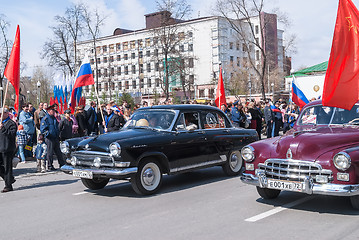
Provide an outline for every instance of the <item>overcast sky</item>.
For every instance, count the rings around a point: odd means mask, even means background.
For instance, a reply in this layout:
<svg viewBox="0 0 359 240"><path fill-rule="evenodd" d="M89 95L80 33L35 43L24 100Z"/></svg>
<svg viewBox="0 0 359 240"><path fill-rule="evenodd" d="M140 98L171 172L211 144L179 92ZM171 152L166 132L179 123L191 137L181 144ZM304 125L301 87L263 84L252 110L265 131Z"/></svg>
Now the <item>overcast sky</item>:
<svg viewBox="0 0 359 240"><path fill-rule="evenodd" d="M286 33L296 34L297 38L296 45L297 49L297 53L292 55L292 68L296 70L305 66L308 67L328 60L330 52L338 4L338 0L266 0L266 11L270 13L273 8L279 8L281 12L286 13L292 23L290 29L285 29ZM46 63L40 59L40 54L43 44L47 39L52 37L49 27L54 24L53 20L55 15L63 15L67 7L76 0L18 0L12 1L4 0L0 0L1 5L0 14L4 14L11 25L8 34L9 38L13 40L15 36L16 26L19 23L21 34L21 61L26 62L27 68L23 73L31 76L35 65L45 65ZM101 34L103 36L111 35L115 28L119 27L129 29L137 29L144 28L145 24L144 15L156 11L156 7L155 0L85 0L86 4L90 6L97 6L102 12L108 16L106 23ZM187 0L192 7L193 11L193 17L213 15L213 4L216 0ZM359 0L353 0L354 4L359 6Z"/></svg>

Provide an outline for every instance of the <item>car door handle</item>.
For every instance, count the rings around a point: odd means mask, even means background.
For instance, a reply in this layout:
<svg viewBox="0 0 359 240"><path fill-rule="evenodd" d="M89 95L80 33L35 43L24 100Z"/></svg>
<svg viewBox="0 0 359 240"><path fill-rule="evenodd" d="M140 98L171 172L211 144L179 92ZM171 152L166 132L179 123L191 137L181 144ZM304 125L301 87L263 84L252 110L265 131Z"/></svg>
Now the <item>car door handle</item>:
<svg viewBox="0 0 359 240"><path fill-rule="evenodd" d="M198 134L205 134L205 132L203 131L198 131Z"/></svg>
<svg viewBox="0 0 359 240"><path fill-rule="evenodd" d="M229 133L231 131L228 129L223 130L224 132Z"/></svg>

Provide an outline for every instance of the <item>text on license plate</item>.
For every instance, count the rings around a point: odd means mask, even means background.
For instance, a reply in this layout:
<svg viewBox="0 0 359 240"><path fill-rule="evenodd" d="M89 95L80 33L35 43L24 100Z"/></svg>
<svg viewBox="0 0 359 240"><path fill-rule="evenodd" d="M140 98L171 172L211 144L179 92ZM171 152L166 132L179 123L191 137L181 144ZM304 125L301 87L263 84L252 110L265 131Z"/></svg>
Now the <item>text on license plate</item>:
<svg viewBox="0 0 359 240"><path fill-rule="evenodd" d="M84 178L89 179L93 179L93 175L92 172L86 171L77 170L73 170L72 175L76 177Z"/></svg>
<svg viewBox="0 0 359 240"><path fill-rule="evenodd" d="M295 182L282 180L278 180L268 179L268 183L267 187L272 189L276 189L290 191L294 191L301 192L303 189L303 184L300 182Z"/></svg>

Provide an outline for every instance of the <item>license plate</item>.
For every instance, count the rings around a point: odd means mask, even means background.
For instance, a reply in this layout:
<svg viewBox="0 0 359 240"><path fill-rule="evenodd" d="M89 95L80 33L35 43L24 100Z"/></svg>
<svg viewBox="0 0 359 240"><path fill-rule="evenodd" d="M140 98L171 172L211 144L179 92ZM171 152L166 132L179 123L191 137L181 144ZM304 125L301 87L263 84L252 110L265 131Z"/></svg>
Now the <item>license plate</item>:
<svg viewBox="0 0 359 240"><path fill-rule="evenodd" d="M93 175L92 172L86 171L77 170L73 170L72 175L76 177L84 178L89 179L93 179Z"/></svg>
<svg viewBox="0 0 359 240"><path fill-rule="evenodd" d="M287 181L283 180L279 180L267 179L268 183L267 187L273 189L283 190L290 191L302 192L303 188L303 184L300 182Z"/></svg>

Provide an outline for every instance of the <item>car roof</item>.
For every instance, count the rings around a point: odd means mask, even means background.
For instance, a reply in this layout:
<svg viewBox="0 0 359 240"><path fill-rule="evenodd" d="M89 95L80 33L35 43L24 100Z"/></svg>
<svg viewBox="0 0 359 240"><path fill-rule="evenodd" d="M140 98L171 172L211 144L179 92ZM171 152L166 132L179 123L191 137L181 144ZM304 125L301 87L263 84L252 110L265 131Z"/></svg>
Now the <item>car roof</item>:
<svg viewBox="0 0 359 240"><path fill-rule="evenodd" d="M148 107L144 107L137 110L159 109L163 109L176 110L218 110L216 111L220 110L219 108L207 105L195 104L182 104L178 105L159 105Z"/></svg>

